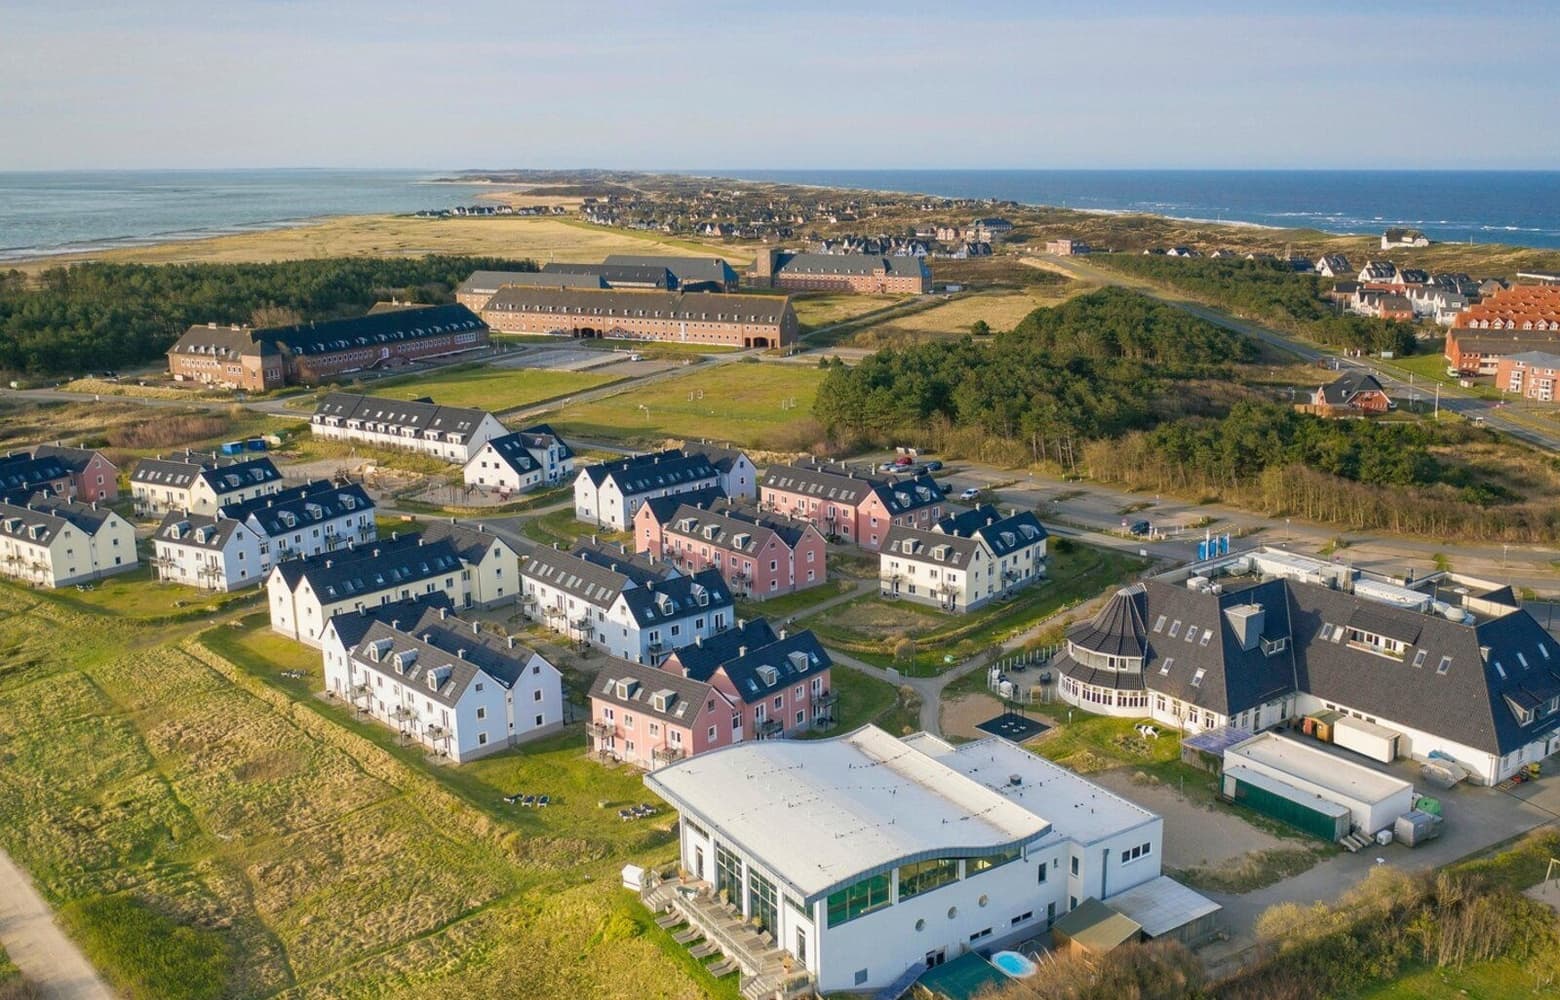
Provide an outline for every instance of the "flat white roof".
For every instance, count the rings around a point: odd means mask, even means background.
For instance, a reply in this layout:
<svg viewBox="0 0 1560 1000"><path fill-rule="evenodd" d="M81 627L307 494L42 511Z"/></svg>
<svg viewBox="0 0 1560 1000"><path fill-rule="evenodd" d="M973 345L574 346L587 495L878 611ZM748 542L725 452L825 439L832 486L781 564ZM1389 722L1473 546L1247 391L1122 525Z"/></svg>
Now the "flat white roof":
<svg viewBox="0 0 1560 1000"><path fill-rule="evenodd" d="M1224 776L1235 778L1244 783L1259 788L1303 805L1313 810L1333 818L1352 816L1350 806L1325 797L1308 789L1304 789L1274 777L1265 772L1238 765L1226 765L1223 771Z"/></svg>
<svg viewBox="0 0 1560 1000"><path fill-rule="evenodd" d="M1162 875L1106 899L1106 904L1138 923L1149 937L1158 937L1222 909L1220 905L1169 877Z"/></svg>
<svg viewBox="0 0 1560 1000"><path fill-rule="evenodd" d="M1363 803L1376 803L1413 788L1409 783L1301 742L1271 733L1262 733L1245 742L1228 749L1225 754L1227 764L1232 757L1260 763L1315 785L1340 797Z"/></svg>
<svg viewBox="0 0 1560 1000"><path fill-rule="evenodd" d="M952 748L938 756L939 761L1005 798L1049 820L1056 835L1087 844L1157 819L1157 815L1064 767L1032 753L1001 737L991 737ZM1011 782L1015 775L1021 780L1016 785Z"/></svg>
<svg viewBox="0 0 1560 1000"><path fill-rule="evenodd" d="M1051 824L1030 807L1061 802L1038 795L1027 805L998 793L947 764L875 727L827 740L767 740L742 743L681 761L645 776L645 784L699 824L706 824L775 874L793 890L810 899L899 864L932 857L991 853L1035 840L1050 832Z"/></svg>

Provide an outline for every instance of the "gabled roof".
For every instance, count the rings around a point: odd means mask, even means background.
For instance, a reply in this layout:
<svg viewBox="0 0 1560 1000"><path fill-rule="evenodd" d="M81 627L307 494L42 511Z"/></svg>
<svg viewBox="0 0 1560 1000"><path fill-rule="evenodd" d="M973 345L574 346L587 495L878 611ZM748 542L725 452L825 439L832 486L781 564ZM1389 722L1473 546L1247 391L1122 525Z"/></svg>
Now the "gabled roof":
<svg viewBox="0 0 1560 1000"><path fill-rule="evenodd" d="M679 508L686 505L697 508L708 508L728 498L723 487L717 485L674 495L650 498L644 501L641 510L648 509L651 516L657 524L664 527L676 514Z"/></svg>
<svg viewBox="0 0 1560 1000"><path fill-rule="evenodd" d="M833 661L810 629L789 634L767 645L748 649L746 654L725 661L717 669L724 673L745 703L752 704L764 700L776 692L806 681L830 669Z"/></svg>
<svg viewBox="0 0 1560 1000"><path fill-rule="evenodd" d="M542 463L532 452L543 452L554 445L560 449L560 460L566 460L573 457L574 451L545 423L490 439L483 446L484 450L491 449L495 456L512 470L523 475L540 469Z"/></svg>
<svg viewBox="0 0 1560 1000"><path fill-rule="evenodd" d="M706 509L683 503L663 527L665 533L751 555L760 552L773 539L778 539L787 549L793 549L812 527L810 522L800 522L751 513L728 504L718 504Z"/></svg>
<svg viewBox="0 0 1560 1000"><path fill-rule="evenodd" d="M702 442L697 445L688 445L686 449L690 454L697 453L703 454L717 470L724 474L728 474L745 458L750 466L751 461L741 449Z"/></svg>
<svg viewBox="0 0 1560 1000"><path fill-rule="evenodd" d="M187 490L200 478L218 495L253 486L277 482L283 478L269 457L261 457L224 460L211 454L185 451L165 458L142 459L131 473L131 482Z"/></svg>
<svg viewBox="0 0 1560 1000"><path fill-rule="evenodd" d="M1357 370L1349 370L1332 382L1322 387L1322 394L1325 402L1334 406L1347 406L1355 396L1365 392L1385 392L1376 377L1368 372Z"/></svg>
<svg viewBox="0 0 1560 1000"><path fill-rule="evenodd" d="M881 551L889 555L924 563L935 563L958 569L968 568L975 560L977 554L983 547L981 540L942 533L938 531L895 524L888 528Z"/></svg>
<svg viewBox="0 0 1560 1000"><path fill-rule="evenodd" d="M610 331L615 318L657 318L672 321L705 322L717 321L772 325L779 325L791 307L789 298L784 296L709 292L664 291L655 289L614 288L603 290L524 286L506 286L494 295L484 309L501 312L527 312L558 316L561 322L573 317Z"/></svg>
<svg viewBox="0 0 1560 1000"><path fill-rule="evenodd" d="M34 496L22 503L0 502L0 535L48 546L60 532L69 526L95 536L106 522L117 515L106 506L68 501L40 495Z"/></svg>
<svg viewBox="0 0 1560 1000"><path fill-rule="evenodd" d="M226 357L277 355L307 356L467 331L486 330L486 325L464 305L437 305L380 312L358 317L260 329L237 328L207 324L191 326L169 350L169 354L207 354Z"/></svg>
<svg viewBox="0 0 1560 1000"><path fill-rule="evenodd" d="M331 521L355 513L375 511L375 504L361 485L354 483L336 484L324 479L316 480L269 495L222 506L221 511L224 517L243 521L252 519L255 526L268 537L273 538L309 525Z"/></svg>
<svg viewBox="0 0 1560 1000"><path fill-rule="evenodd" d="M0 457L0 494L8 494L67 478L71 475L71 470L60 457L49 455L30 455L24 451Z"/></svg>
<svg viewBox="0 0 1560 1000"><path fill-rule="evenodd" d="M305 580L324 604L399 588L461 571L463 563L453 547L448 541L423 543L421 535L407 534L308 558L279 562L272 570L294 593Z"/></svg>
<svg viewBox="0 0 1560 1000"><path fill-rule="evenodd" d="M420 440L431 434L437 435L440 440L453 439L462 444L470 441L482 423L491 416L487 411L471 408L441 406L427 399L405 401L376 396L334 392L326 395L317 406L313 419L334 418L345 424L353 421L374 425L375 432L399 434L409 430Z"/></svg>
<svg viewBox="0 0 1560 1000"><path fill-rule="evenodd" d="M661 452L629 457L586 467L579 472L598 488L608 481L612 482L625 497L718 478L718 472L708 458L701 453L688 454L677 448Z"/></svg>
<svg viewBox="0 0 1560 1000"><path fill-rule="evenodd" d="M234 537L249 532L243 521L224 516L210 516L193 513L170 512L163 518L153 537L159 542L209 551L223 551Z"/></svg>
<svg viewBox="0 0 1560 1000"><path fill-rule="evenodd" d="M626 265L664 268L673 274L679 285L704 282L712 282L725 285L737 282L738 276L724 259L716 257L690 257L655 255L611 254L604 259L605 265Z"/></svg>
<svg viewBox="0 0 1560 1000"><path fill-rule="evenodd" d="M877 495L892 517L943 501L945 497L941 486L928 474L892 481L857 475L843 466L809 465L771 466L762 484L765 488L820 499L827 499L846 506L857 507L870 495Z"/></svg>
<svg viewBox="0 0 1560 1000"><path fill-rule="evenodd" d="M693 614L733 608L733 600L729 588L717 570L705 569L687 576L651 581L623 592L622 596L629 613L640 627L652 627L664 621L674 621Z"/></svg>
<svg viewBox="0 0 1560 1000"><path fill-rule="evenodd" d="M361 610L344 612L330 617L326 628L333 628L345 648L350 650L358 644L371 626L380 622L407 624L420 620L426 612L453 608L452 601L444 591L430 593L377 605L367 605Z"/></svg>
<svg viewBox="0 0 1560 1000"><path fill-rule="evenodd" d="M607 551L581 546L572 551L543 547L532 548L522 567L521 575L580 599L588 605L602 609L610 608L621 594L654 579L655 575L633 563L631 555L624 553L615 561ZM675 569L668 566L667 571L675 573Z"/></svg>
<svg viewBox="0 0 1560 1000"><path fill-rule="evenodd" d="M1560 354L1537 351L1527 351L1506 356L1507 360L1532 367L1560 369Z"/></svg>
<svg viewBox="0 0 1560 1000"><path fill-rule="evenodd" d="M608 287L600 277L581 273L561 273L549 270L545 272L527 271L476 271L456 288L457 294L492 295L503 287L511 285L597 288Z"/></svg>
<svg viewBox="0 0 1560 1000"><path fill-rule="evenodd" d="M117 467L100 452L92 449L65 446L54 444L44 444L33 448L33 457L38 458L56 458L74 473L82 473L94 458L100 458L111 467Z"/></svg>
<svg viewBox="0 0 1560 1000"><path fill-rule="evenodd" d="M480 524L464 524L452 519L431 521L422 525L422 535L426 543L448 542L464 562L474 565L481 562L495 545L509 545L504 540Z"/></svg>
<svg viewBox="0 0 1560 1000"><path fill-rule="evenodd" d="M758 618L739 623L736 627L678 648L665 665L665 669L672 669L671 658L688 676L706 682L721 664L739 656L743 647L755 649L777 642L778 637L766 619Z"/></svg>
<svg viewBox="0 0 1560 1000"><path fill-rule="evenodd" d="M543 267L543 275L554 275L584 281L595 281L593 285L575 285L570 287L594 287L607 288L623 285L646 285L662 289L675 289L678 283L676 277L665 266L651 265L572 263L565 262L550 262Z"/></svg>
<svg viewBox="0 0 1560 1000"><path fill-rule="evenodd" d="M679 726L692 726L699 714L712 698L729 705L724 696L706 683L653 667L613 658L604 663L590 690L591 698L626 708Z"/></svg>
<svg viewBox="0 0 1560 1000"><path fill-rule="evenodd" d="M980 537L996 557L1000 558L1046 540L1049 534L1032 511L1014 511L1004 518L992 504L982 504L958 515L942 518L936 529L944 534L968 538Z"/></svg>

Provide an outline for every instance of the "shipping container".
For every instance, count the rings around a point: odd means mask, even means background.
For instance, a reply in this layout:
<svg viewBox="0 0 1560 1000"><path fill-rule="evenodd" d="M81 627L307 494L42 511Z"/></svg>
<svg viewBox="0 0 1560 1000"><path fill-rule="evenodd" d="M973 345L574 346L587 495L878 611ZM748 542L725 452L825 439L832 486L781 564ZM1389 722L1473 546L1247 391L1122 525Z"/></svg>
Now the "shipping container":
<svg viewBox="0 0 1560 1000"><path fill-rule="evenodd" d="M1340 717L1332 726L1332 743L1382 763L1389 763L1397 758L1401 734L1376 724L1349 717Z"/></svg>
<svg viewBox="0 0 1560 1000"><path fill-rule="evenodd" d="M234 455L242 453L244 449L243 443L239 441L233 441L222 443L219 448L220 452L224 455Z"/></svg>

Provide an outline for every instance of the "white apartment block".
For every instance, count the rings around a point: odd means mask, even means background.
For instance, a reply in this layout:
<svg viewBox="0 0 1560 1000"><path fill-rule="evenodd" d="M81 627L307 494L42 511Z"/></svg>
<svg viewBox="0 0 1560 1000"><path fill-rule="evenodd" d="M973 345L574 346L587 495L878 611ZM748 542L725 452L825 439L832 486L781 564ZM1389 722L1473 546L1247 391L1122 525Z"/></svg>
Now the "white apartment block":
<svg viewBox="0 0 1560 1000"><path fill-rule="evenodd" d="M405 401L382 397L330 392L319 404L311 420L310 432L321 439L357 442L376 447L416 452L465 466L482 445L491 439L505 435L508 430L490 413L476 409L442 406L426 400Z"/></svg>
<svg viewBox="0 0 1560 1000"><path fill-rule="evenodd" d="M155 517L173 510L214 516L219 508L275 493L283 489L283 477L268 457L224 460L209 454L186 452L172 457L141 460L131 474L131 489L137 513Z"/></svg>
<svg viewBox="0 0 1560 1000"><path fill-rule="evenodd" d="M206 590L225 592L258 585L264 580L267 564L262 554L262 538L243 521L227 518L174 512L166 515L153 537L153 570L158 579Z"/></svg>
<svg viewBox="0 0 1560 1000"><path fill-rule="evenodd" d="M24 504L0 503L0 574L40 587L55 588L82 583L135 568L138 562L133 525L105 506L36 497Z"/></svg>
<svg viewBox="0 0 1560 1000"><path fill-rule="evenodd" d="M988 504L966 513L943 519L929 531L903 525L891 526L879 555L880 590L885 597L907 599L962 614L1031 584L1044 577L1048 534L1032 512L1015 513L1003 518Z"/></svg>

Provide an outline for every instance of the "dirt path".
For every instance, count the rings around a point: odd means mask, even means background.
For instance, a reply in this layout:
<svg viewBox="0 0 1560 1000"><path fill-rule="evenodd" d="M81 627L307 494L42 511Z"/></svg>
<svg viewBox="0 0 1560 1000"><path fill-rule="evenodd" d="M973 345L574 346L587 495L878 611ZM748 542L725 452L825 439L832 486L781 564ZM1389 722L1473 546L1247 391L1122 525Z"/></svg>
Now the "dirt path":
<svg viewBox="0 0 1560 1000"><path fill-rule="evenodd" d="M114 995L79 950L57 926L50 909L26 875L4 852L0 852L0 942L23 975L35 988L39 996L53 1000L113 1000Z"/></svg>

